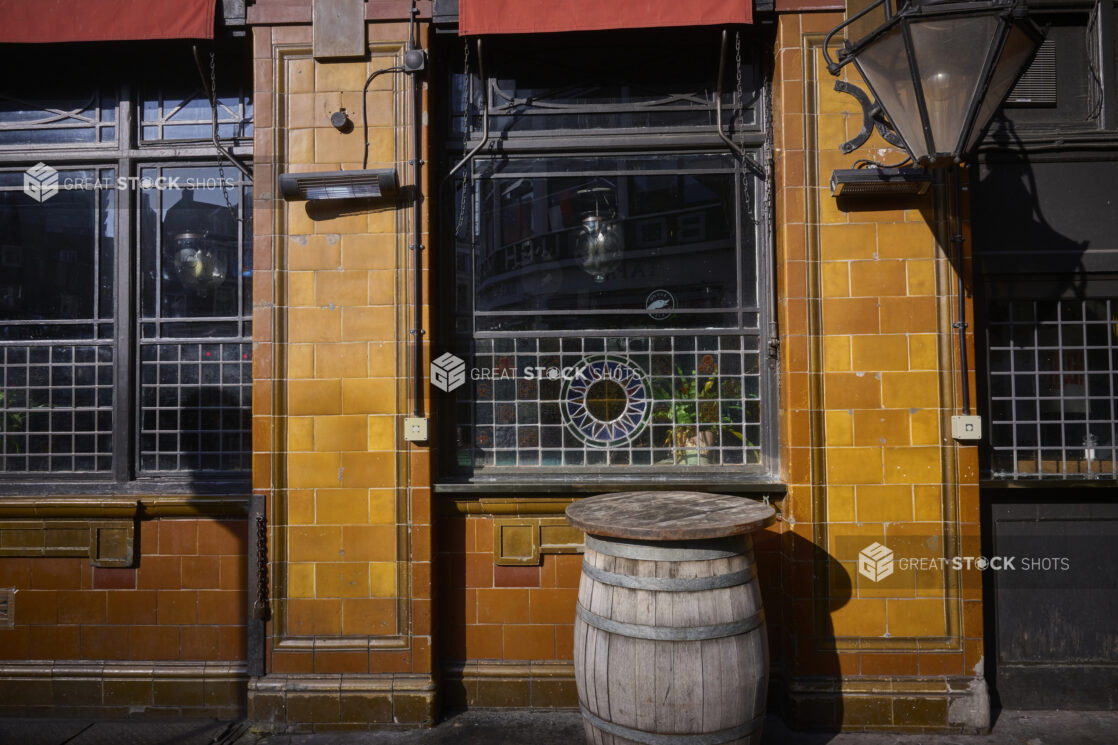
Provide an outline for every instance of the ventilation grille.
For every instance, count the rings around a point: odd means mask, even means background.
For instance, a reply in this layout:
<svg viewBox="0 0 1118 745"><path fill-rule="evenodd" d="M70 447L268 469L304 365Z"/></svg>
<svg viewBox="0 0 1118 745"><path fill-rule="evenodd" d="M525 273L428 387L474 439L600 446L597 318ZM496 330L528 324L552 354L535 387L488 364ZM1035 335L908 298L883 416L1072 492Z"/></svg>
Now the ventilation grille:
<svg viewBox="0 0 1118 745"><path fill-rule="evenodd" d="M15 588L0 588L0 628L11 628L14 624L14 604Z"/></svg>
<svg viewBox="0 0 1118 745"><path fill-rule="evenodd" d="M1007 105L1024 106L1055 106L1057 102L1056 51L1055 40L1046 40L1041 45L1033 61L1011 91L1006 101Z"/></svg>

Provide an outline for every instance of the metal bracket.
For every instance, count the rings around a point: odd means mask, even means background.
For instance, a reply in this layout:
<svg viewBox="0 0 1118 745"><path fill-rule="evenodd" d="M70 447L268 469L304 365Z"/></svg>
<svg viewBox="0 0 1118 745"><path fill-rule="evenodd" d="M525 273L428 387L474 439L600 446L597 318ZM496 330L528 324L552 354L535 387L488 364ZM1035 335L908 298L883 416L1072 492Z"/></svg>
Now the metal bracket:
<svg viewBox="0 0 1118 745"><path fill-rule="evenodd" d="M844 154L848 154L862 145L869 139L875 127L884 140L897 147L905 148L905 144L900 136L892 127L885 118L880 104L871 102L867 94L855 85L841 81L835 81L834 90L850 95L858 101L862 108L863 118L863 125L861 131L850 140L840 145L840 149Z"/></svg>

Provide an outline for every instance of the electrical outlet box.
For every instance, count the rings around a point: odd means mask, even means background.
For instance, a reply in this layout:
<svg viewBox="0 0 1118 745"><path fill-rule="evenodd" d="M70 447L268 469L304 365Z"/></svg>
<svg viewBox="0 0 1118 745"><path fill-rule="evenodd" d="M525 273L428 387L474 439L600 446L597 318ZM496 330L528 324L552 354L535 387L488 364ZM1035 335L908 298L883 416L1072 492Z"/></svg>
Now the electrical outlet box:
<svg viewBox="0 0 1118 745"><path fill-rule="evenodd" d="M404 421L404 440L410 442L423 442L428 440L429 432L429 419L425 417L406 417Z"/></svg>
<svg viewBox="0 0 1118 745"><path fill-rule="evenodd" d="M956 441L965 442L972 442L981 440L982 436L982 420L980 416L976 415L954 415L952 418L952 436Z"/></svg>

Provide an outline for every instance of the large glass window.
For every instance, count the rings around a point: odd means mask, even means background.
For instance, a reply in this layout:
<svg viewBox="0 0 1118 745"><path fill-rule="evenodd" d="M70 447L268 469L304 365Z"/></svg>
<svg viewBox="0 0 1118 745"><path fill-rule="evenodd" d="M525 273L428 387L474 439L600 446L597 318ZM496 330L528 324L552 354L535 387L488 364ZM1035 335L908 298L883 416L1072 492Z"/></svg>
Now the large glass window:
<svg viewBox="0 0 1118 745"><path fill-rule="evenodd" d="M161 46L161 65L149 75L124 59L80 66L81 50L55 50L19 64L41 64L47 82L53 70L68 68L64 82L29 88L14 80L0 84L0 470L13 489L48 488L56 481L98 482L109 488L149 488L144 481L159 479L161 488L198 489L246 479L249 467L251 364L251 194L249 181L232 164L220 161L210 139L212 108L187 45ZM245 93L250 64L243 50L221 49L215 60L219 105L219 134L245 161L251 161L251 104Z"/></svg>
<svg viewBox="0 0 1118 745"><path fill-rule="evenodd" d="M529 45L501 40L487 53L491 70L484 81L475 70L459 70L451 84L459 105L451 111L449 164L486 139L480 109L489 106L489 136L509 145L486 148L463 168L447 200L447 234L455 237L449 349L466 362L466 381L445 398L445 474L479 480L587 473L625 478L664 471L696 474L771 473L775 468L769 425L773 403L766 282L768 263L763 251L765 182L755 166L765 140L752 54L725 58L727 90L717 91L720 40L716 31L677 39L648 31L604 42L602 36L564 40L562 51L548 38ZM747 155L729 149L714 128L719 105L727 132Z"/></svg>

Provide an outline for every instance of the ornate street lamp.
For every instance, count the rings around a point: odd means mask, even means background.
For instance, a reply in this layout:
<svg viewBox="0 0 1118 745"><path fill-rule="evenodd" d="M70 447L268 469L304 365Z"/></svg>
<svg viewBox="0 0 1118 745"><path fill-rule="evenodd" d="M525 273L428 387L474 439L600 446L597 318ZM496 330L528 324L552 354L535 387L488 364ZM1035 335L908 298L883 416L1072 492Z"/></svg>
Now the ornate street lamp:
<svg viewBox="0 0 1118 745"><path fill-rule="evenodd" d="M932 167L947 162L961 162L973 150L996 110L1031 61L1044 36L1040 29L1028 18L1022 0L878 0L829 32L824 49L829 71L835 76L844 65L853 62L915 162ZM827 46L834 35L855 22L881 20L879 25L856 41L845 40L836 61L831 58Z"/></svg>
<svg viewBox="0 0 1118 745"><path fill-rule="evenodd" d="M915 162L926 167L956 166L966 161L995 113L1030 62L1043 40L1043 33L1028 17L1022 0L877 0L836 27L825 37L824 54L832 76L853 61L877 102L873 105L864 102L866 124L861 134L841 149L848 152L869 137L872 116L883 113L903 142L885 131L890 142L903 145ZM952 239L958 272L956 322L961 372L962 416L952 418L953 435L960 441L974 441L981 437L981 422L970 414L964 288L962 277L963 236L959 216L959 179L954 167L950 169L952 195L950 206L953 231ZM858 22L858 27L877 22L877 26L856 41L844 40L836 62L827 50L834 35ZM899 168L878 168L883 180L906 186ZM836 171L833 183L841 183L840 172Z"/></svg>

